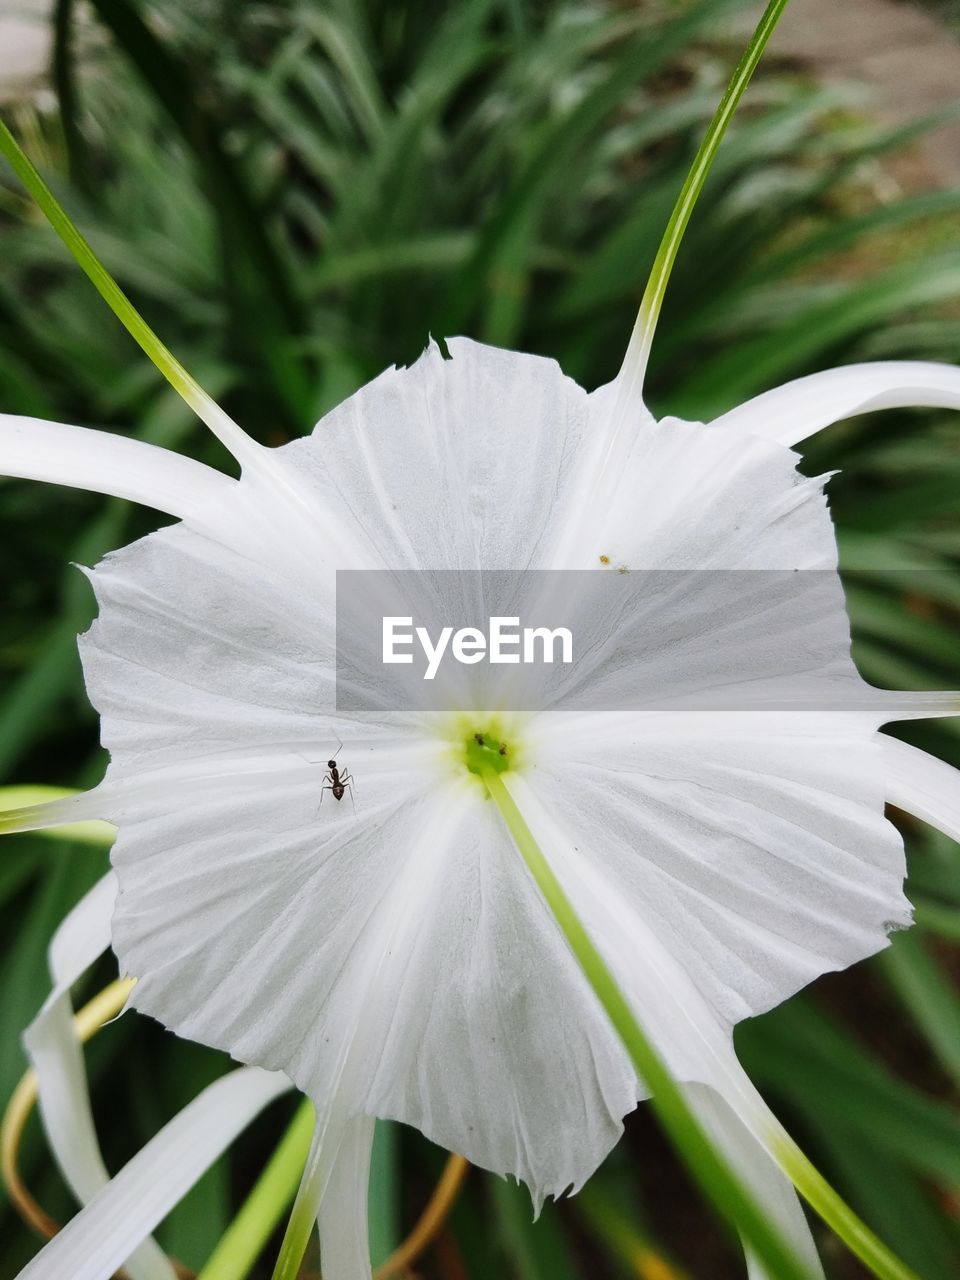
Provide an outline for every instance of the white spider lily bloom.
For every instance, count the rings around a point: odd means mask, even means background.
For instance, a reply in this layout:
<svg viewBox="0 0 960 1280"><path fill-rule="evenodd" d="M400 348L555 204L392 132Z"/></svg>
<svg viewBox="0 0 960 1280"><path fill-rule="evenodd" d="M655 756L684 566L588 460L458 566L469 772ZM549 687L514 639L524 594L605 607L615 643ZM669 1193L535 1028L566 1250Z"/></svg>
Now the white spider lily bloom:
<svg viewBox="0 0 960 1280"><path fill-rule="evenodd" d="M522 716L402 715L352 720L334 711L335 570L348 568L439 569L638 568L836 571L836 546L821 481L800 477L790 445L840 417L894 404L960 406L960 371L917 363L861 365L799 380L707 425L654 419L616 384L588 395L549 361L455 339L446 360L434 346L410 369L390 369L327 416L310 437L271 451L228 433L244 472L239 481L130 439L22 419L0 419L0 471L132 498L178 517L179 522L110 555L90 573L100 616L80 643L87 685L112 759L105 781L87 796L2 817L7 831L96 817L117 825L112 943L123 971L137 977L130 1003L180 1034L289 1077L314 1100L319 1120L314 1160L325 1275L335 1280L367 1276L365 1180L374 1115L403 1121L482 1167L525 1180L536 1201L581 1186L610 1150L645 1089L537 890L471 760L474 731L511 745L502 779L649 1036L711 1133L816 1272L818 1265L797 1203L775 1168L780 1132L733 1056L732 1024L774 1006L813 979L884 948L890 930L910 924L901 838L883 816L886 794L936 822L947 782L918 753L901 786L899 750L885 754L878 726L889 719L958 712L957 695L883 695L858 682L861 702L844 709L546 713ZM342 741L341 765L356 778L356 806L321 798L324 763ZM831 655L856 683L839 592Z"/></svg>

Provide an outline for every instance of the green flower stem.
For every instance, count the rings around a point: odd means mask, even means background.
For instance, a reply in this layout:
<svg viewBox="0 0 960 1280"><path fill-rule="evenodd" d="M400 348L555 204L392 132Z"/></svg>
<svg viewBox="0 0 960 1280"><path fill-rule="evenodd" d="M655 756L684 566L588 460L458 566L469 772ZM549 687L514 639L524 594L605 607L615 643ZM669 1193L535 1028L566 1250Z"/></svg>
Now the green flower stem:
<svg viewBox="0 0 960 1280"><path fill-rule="evenodd" d="M271 1280L297 1280L303 1258L313 1230L319 1198L317 1194L317 1181L318 1171L315 1159L312 1169L308 1171L300 1185L285 1231L274 1267Z"/></svg>
<svg viewBox="0 0 960 1280"><path fill-rule="evenodd" d="M308 1153L314 1126L314 1107L306 1098L301 1104L276 1150L244 1203L199 1274L196 1280L241 1280L249 1274L283 1213L294 1197Z"/></svg>
<svg viewBox="0 0 960 1280"><path fill-rule="evenodd" d="M681 1091L640 1026L612 974L585 929L499 773L485 769L482 779L498 808L521 855L597 997L628 1052L635 1067L649 1089L659 1117L701 1187L727 1221L742 1232L779 1280L809 1280L809 1273L780 1240L752 1200L714 1150L683 1097Z"/></svg>
<svg viewBox="0 0 960 1280"><path fill-rule="evenodd" d="M681 1091L641 1027L611 973L585 929L499 773L486 768L481 776L526 864L600 1002L648 1088L659 1119L704 1192L727 1221L736 1227L779 1280L803 1277L809 1275L771 1227L744 1188L714 1150L686 1102ZM785 1134L779 1144L780 1163L799 1191L845 1243L880 1280L918 1280L914 1273L884 1246L842 1200Z"/></svg>
<svg viewBox="0 0 960 1280"><path fill-rule="evenodd" d="M632 391L641 392L654 334L668 281L685 231L726 130L762 56L767 43L787 5L787 0L770 0L750 41L732 76L689 171L667 224L651 270L622 367L621 376L629 378Z"/></svg>
<svg viewBox="0 0 960 1280"><path fill-rule="evenodd" d="M0 119L0 150L74 258L114 313L159 371L187 404L228 448L238 457L254 444L206 393L154 333L101 262L16 141L6 124Z"/></svg>

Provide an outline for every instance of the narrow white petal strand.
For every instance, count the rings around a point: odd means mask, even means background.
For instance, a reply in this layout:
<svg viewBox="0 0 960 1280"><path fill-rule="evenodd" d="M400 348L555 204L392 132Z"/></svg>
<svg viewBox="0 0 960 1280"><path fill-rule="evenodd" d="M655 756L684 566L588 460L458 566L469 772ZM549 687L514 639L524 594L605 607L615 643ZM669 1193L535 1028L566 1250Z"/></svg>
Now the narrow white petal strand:
<svg viewBox="0 0 960 1280"><path fill-rule="evenodd" d="M883 815L884 794L879 735L865 719L838 713L675 713L569 715L550 717L535 745L538 768L531 779L538 795L573 841L610 878L620 896L681 963L722 1018L730 1023L772 1007L823 972L839 969L886 946L889 930L909 924L911 908L901 892L905 869L901 837Z"/></svg>
<svg viewBox="0 0 960 1280"><path fill-rule="evenodd" d="M875 708L880 714L880 723L884 724L909 719L921 719L960 716L960 691L896 691L876 690L866 686L871 695L875 695Z"/></svg>
<svg viewBox="0 0 960 1280"><path fill-rule="evenodd" d="M368 1233L368 1191L370 1164L375 1122L372 1116L360 1115L348 1122L321 1204L318 1223L320 1237L321 1263L325 1280L370 1280L371 1274Z"/></svg>
<svg viewBox="0 0 960 1280"><path fill-rule="evenodd" d="M50 946L50 966L55 986L43 1007L25 1032L24 1041L32 1065L37 1075L40 1111L48 1141L67 1182L80 1202L84 1203L109 1179L100 1152L92 1116L82 1053L72 1023L71 986L110 945L110 922L116 895L116 878L111 871L77 904L60 925Z"/></svg>
<svg viewBox="0 0 960 1280"><path fill-rule="evenodd" d="M107 1280L261 1110L291 1086L284 1075L241 1067L206 1088L125 1165L123 1169L54 1237L19 1275L20 1280Z"/></svg>
<svg viewBox="0 0 960 1280"><path fill-rule="evenodd" d="M0 475L33 479L125 498L207 528L220 505L230 500L238 483L209 467L165 449L111 433L24 417L0 415Z"/></svg>
<svg viewBox="0 0 960 1280"><path fill-rule="evenodd" d="M39 1107L49 1144L68 1185L81 1204L86 1204L110 1179L102 1158L91 1111L82 1051L73 1026L70 987L110 945L110 923L117 890L115 875L111 871L90 890L58 927L50 947L50 966L54 984L51 994L23 1037L37 1079ZM125 1263L134 1280L174 1280L175 1270L154 1241L147 1239Z"/></svg>
<svg viewBox="0 0 960 1280"><path fill-rule="evenodd" d="M809 1226L797 1195L790 1181L720 1093L709 1086L694 1083L685 1086L684 1091L689 1103L710 1137L784 1242L790 1246L813 1280L824 1277L824 1273ZM750 1251L746 1250L749 1280L777 1280Z"/></svg>
<svg viewBox="0 0 960 1280"><path fill-rule="evenodd" d="M882 739L887 798L890 803L939 829L956 841L960 842L960 770L919 749L885 735Z"/></svg>
<svg viewBox="0 0 960 1280"><path fill-rule="evenodd" d="M88 792L8 809L0 809L0 834L56 828L62 828L63 839L79 839L86 843L108 844L113 839L113 829L98 820L102 806L96 789Z"/></svg>
<svg viewBox="0 0 960 1280"><path fill-rule="evenodd" d="M49 948L49 964L55 987L50 999L54 999L63 991L67 990L110 944L110 922L116 897L117 887L115 875L108 871L67 915L56 930Z"/></svg>
<svg viewBox="0 0 960 1280"><path fill-rule="evenodd" d="M899 361L854 364L800 378L757 396L716 419L709 425L747 433L792 446L837 421L874 410L905 407L934 407L960 409L960 368L938 363Z"/></svg>

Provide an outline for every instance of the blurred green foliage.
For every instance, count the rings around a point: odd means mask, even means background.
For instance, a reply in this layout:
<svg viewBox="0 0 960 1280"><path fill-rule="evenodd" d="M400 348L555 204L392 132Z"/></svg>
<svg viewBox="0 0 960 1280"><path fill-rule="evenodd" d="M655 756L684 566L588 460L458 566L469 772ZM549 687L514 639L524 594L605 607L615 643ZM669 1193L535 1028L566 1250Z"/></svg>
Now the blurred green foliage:
<svg viewBox="0 0 960 1280"><path fill-rule="evenodd" d="M556 357L568 373L592 388L616 372L660 231L737 50L718 32L731 0L629 4L514 0L346 0L255 3L95 0L79 24L68 0L59 0L54 71L60 112L24 102L9 109L10 122L64 204L158 333L250 433L272 445L309 430L320 415L387 364L415 359L429 336L457 333ZM927 125L882 133L837 89L816 88L801 70L778 61L775 46L724 146L676 268L653 356L648 393L655 410L706 419L753 393L816 368L875 356L955 359L960 335L960 191L904 192L881 176L889 158ZM759 1085L841 1192L927 1280L958 1274L960 1009L956 993L960 908L957 848L911 822L909 887L921 924L886 953L741 1029L737 1044ZM843 424L811 443L804 465L811 473L842 468L829 487L848 573L857 655L867 678L892 687L959 687L960 433L947 414L915 411ZM74 639L91 617L90 593L75 568L156 525L150 514L79 492L3 483L0 752L4 780L86 785L102 770L94 717L85 700ZM473 1172L441 1244L422 1264L423 1275L473 1280L741 1274L741 1262L708 1220L643 1108L585 1195L548 1208L534 1226L524 1191ZM0 192L0 409L125 431L225 466L228 461L127 338L8 174ZM5 843L0 875L3 929L0 1094L6 1099L24 1066L17 1036L46 993L44 949L56 922L104 868L105 853L25 836ZM117 1166L227 1062L142 1020L123 1019L91 1043L88 1057L108 1163ZM289 1107L277 1105L174 1213L160 1234L170 1251L198 1267L276 1142ZM383 1256L424 1203L443 1157L415 1135L384 1129L374 1168L374 1245ZM23 1165L42 1202L63 1217L70 1204L32 1125ZM12 1276L36 1245L8 1212L0 1276ZM911 739L958 762L957 726L911 727ZM832 1276L861 1274L831 1241L821 1240ZM662 1256L685 1270L655 1271Z"/></svg>

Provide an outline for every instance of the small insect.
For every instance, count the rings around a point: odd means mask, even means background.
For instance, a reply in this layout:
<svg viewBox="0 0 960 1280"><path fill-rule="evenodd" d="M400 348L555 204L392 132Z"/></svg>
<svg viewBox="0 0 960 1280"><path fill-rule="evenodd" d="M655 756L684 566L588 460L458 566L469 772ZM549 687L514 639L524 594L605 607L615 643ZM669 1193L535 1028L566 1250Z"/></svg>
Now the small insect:
<svg viewBox="0 0 960 1280"><path fill-rule="evenodd" d="M336 758L342 749L342 742L333 758L327 761L327 771L324 776L324 782L321 788L321 806L324 791L330 790L335 800L339 801L343 799L347 790L349 789L354 810L356 809L353 791L353 781L352 776L346 768L342 770L337 766Z"/></svg>

